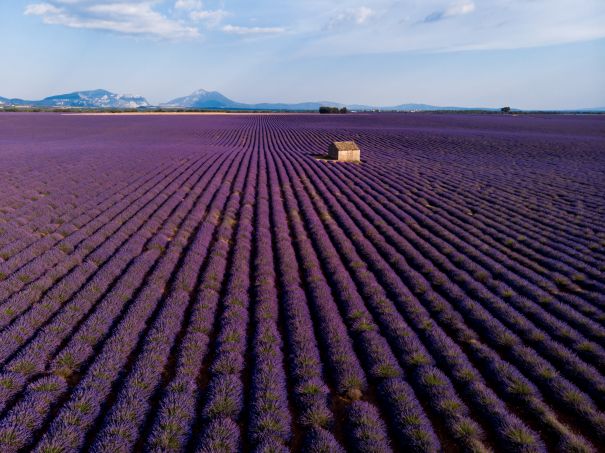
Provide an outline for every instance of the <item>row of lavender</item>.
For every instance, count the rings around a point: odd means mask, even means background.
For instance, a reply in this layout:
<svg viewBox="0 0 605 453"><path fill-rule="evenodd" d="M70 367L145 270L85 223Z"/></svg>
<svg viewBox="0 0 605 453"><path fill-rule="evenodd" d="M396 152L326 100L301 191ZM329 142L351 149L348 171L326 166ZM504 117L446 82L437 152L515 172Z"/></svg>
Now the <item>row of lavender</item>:
<svg viewBox="0 0 605 453"><path fill-rule="evenodd" d="M380 263L380 253L401 276L410 275L403 279L419 300L435 310L434 319L442 318L454 337L459 336L462 345L468 342L475 347L472 335L463 325L450 326L460 312L462 322L475 323L479 341L492 345L496 351L530 377L535 373L535 383L544 385L544 393L552 393L554 408L564 403L573 413L584 416L594 428L587 436L602 436L602 416L599 410L602 406L602 331L599 323L572 310L565 304L556 305L558 297L566 302L576 297L559 290L553 291L549 299L541 300L538 292L528 293L532 298L514 299L515 292L505 285L507 276L529 292L528 284L513 273L504 273L501 265L494 274L478 274L477 267L465 254L479 258L493 251L481 243L482 235L470 235L460 228L456 233L475 240L476 247L470 247L450 232L443 242L440 237L453 223L444 221L439 229L433 229L442 209L431 209L428 216L423 216L422 199L402 204L403 189L413 184L429 186L435 183L427 178L416 180L414 171L400 173L400 179L385 171L389 161L383 161L379 171L371 172L376 165L370 160L363 168L330 166L324 167L327 185L317 185L320 180L316 167L311 167L307 174L316 187L310 189L312 198L318 194L329 199L331 193L339 196L332 208L336 214L342 203L347 209L340 216L340 226L358 241L365 263L375 263L377 275L383 279L386 287L397 288L392 296L398 298L403 291L396 280L388 278L389 268ZM290 148L293 141L300 150L309 142L309 131L301 133L302 139L282 126L277 126L278 134L283 136L283 149ZM550 329L548 333L567 341L576 351L570 351L557 342L550 340L546 332L538 329L519 313L511 309L511 305L529 314ZM603 293L570 289L595 310ZM587 289L603 285L599 268L593 268L594 281L585 280ZM564 322L559 321L546 310L540 310L535 301L554 308ZM570 316L581 323L581 332L575 331L566 324ZM444 304L448 302L460 308L443 317ZM449 260L430 244L436 242L453 257ZM438 199L431 194L435 191L432 187L419 195ZM460 267L467 262L472 273L462 274ZM487 290L490 282L501 292L490 294ZM555 375L565 371L570 381L561 380ZM421 232L428 239L423 243L414 237ZM574 353L585 353L587 361L578 360ZM445 194L439 198L438 207L444 209ZM400 159L392 170L397 173L404 160ZM499 263L514 267L514 261L505 259ZM567 437L569 431L557 426L561 436ZM556 367L546 371L550 364L541 357L549 358ZM365 237L371 240L370 248L363 247ZM512 328L508 332L498 321L506 323ZM594 343L582 337L594 334ZM410 271L409 264L426 277ZM457 176L449 166L449 179ZM318 136L325 140L326 131L319 131ZM456 282L448 281L448 275L454 275ZM552 416L542 421L552 425ZM505 282L489 281L493 276ZM576 383L588 393L582 395ZM400 216L390 214L399 206L404 209L394 211ZM535 349L528 349L525 344L536 345ZM526 410L525 402L520 405L520 410ZM525 385L521 393L530 392ZM434 267L443 267L444 274ZM367 203L372 203L373 209L368 209ZM518 343L518 353L512 347ZM419 309L415 306L410 316ZM490 312L496 315L492 322ZM497 365L500 374L503 367ZM357 225L349 224L352 219ZM456 253L456 247L463 253Z"/></svg>
<svg viewBox="0 0 605 453"><path fill-rule="evenodd" d="M1 217L0 298L0 441L3 451L143 450L148 451L387 451L412 450L593 451L605 440L604 257L603 203L599 195L598 125L584 126L572 142L535 118L537 135L517 125L491 123L483 118L445 118L391 115L326 118L314 116L276 116L129 118L129 152L120 155L101 145L75 141L68 149L41 154L45 134L57 135L57 128L43 129L32 148L48 165L39 167L25 159L32 150L7 134L7 188ZM362 144L365 159L361 166L329 164L312 158L331 140L354 138ZM73 133L102 130L108 144L125 139L116 119L48 116L45 123L67 122ZM28 176L32 181L40 197L18 191ZM60 184L43 170L65 172ZM9 116L12 128L26 120ZM146 148L154 159L141 159Z"/></svg>

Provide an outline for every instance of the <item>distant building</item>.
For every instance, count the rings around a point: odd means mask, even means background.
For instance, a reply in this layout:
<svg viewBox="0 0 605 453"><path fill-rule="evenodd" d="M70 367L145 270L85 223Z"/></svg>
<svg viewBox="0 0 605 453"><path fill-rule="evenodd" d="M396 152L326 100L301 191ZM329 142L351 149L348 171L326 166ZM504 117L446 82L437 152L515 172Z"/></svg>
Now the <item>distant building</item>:
<svg viewBox="0 0 605 453"><path fill-rule="evenodd" d="M361 154L360 149L356 143L352 141L345 142L333 142L329 147L328 154L329 158L334 160L348 162L360 162Z"/></svg>

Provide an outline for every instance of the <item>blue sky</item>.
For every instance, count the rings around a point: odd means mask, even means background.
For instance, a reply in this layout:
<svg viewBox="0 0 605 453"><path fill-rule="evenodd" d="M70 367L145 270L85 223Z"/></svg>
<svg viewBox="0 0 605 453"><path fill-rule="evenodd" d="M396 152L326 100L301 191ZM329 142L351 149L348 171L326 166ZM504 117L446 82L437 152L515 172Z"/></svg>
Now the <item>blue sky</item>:
<svg viewBox="0 0 605 453"><path fill-rule="evenodd" d="M605 0L308 0L302 1L258 0L13 0L0 2L0 96L36 99L63 92L97 88L143 95L156 104L201 88L218 91L241 102L327 100L378 105L420 102L438 105L487 106L511 105L522 108L576 108L605 106Z"/></svg>

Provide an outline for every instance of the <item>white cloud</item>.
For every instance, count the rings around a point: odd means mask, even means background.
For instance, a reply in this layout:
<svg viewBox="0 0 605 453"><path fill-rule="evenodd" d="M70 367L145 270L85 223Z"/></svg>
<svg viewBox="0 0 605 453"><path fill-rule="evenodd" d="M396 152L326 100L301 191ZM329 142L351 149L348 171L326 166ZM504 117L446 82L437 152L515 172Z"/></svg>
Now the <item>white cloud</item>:
<svg viewBox="0 0 605 453"><path fill-rule="evenodd" d="M569 0L495 0L488 2L464 0L376 0L370 3L375 15L365 20L362 26L356 25L355 16L350 13L355 7L339 14L327 13L323 16L323 26L313 22L310 17L305 24L305 40L296 56L327 56L403 52L447 52L473 50L515 49L547 46L605 38L605 2L601 0L574 0L573 6ZM341 5L354 4L355 0L342 0ZM312 0L316 9L322 0Z"/></svg>
<svg viewBox="0 0 605 453"><path fill-rule="evenodd" d="M359 25L363 25L371 18L377 14L373 9L366 6L361 6L354 8L350 8L338 13L332 17L328 22L327 29L334 29L341 25L352 23Z"/></svg>
<svg viewBox="0 0 605 453"><path fill-rule="evenodd" d="M45 3L35 4L27 5L25 11L25 15L39 15L54 14L58 14L62 11L53 5Z"/></svg>
<svg viewBox="0 0 605 453"><path fill-rule="evenodd" d="M249 27L229 25L226 25L221 28L225 33L241 35L252 35L273 34L277 34L284 33L287 29L280 27Z"/></svg>
<svg viewBox="0 0 605 453"><path fill-rule="evenodd" d="M204 3L200 0L177 0L174 5L175 10L186 12L188 19L194 22L203 23L209 27L215 27L222 22L224 18L230 15L227 11L221 8L217 9L204 9Z"/></svg>
<svg viewBox="0 0 605 453"><path fill-rule="evenodd" d="M605 0L572 0L546 0L371 0L303 0L288 2L231 2L232 8L227 11L224 0L30 0L24 13L42 18L45 23L173 40L196 38L202 29L209 39L224 33L243 36L287 34L293 55L344 55L409 51L438 52L482 49L508 49L543 46L605 38ZM254 17L262 18L262 24L278 24L278 26L261 26L261 22L253 22Z"/></svg>
<svg viewBox="0 0 605 453"><path fill-rule="evenodd" d="M446 9L444 15L447 17L462 15L472 13L475 9L475 5L473 1L463 1L451 5Z"/></svg>
<svg viewBox="0 0 605 453"><path fill-rule="evenodd" d="M475 5L473 1L467 0L459 1L450 5L443 9L435 11L430 14L425 18L425 22L435 22L447 18L469 14L475 11Z"/></svg>
<svg viewBox="0 0 605 453"><path fill-rule="evenodd" d="M201 9L202 7L202 1L200 0L177 0L175 3L175 8L177 9L192 10Z"/></svg>
<svg viewBox="0 0 605 453"><path fill-rule="evenodd" d="M95 3L73 0L64 0L51 3L29 4L24 11L26 15L41 16L45 24L61 25L73 28L101 30L130 35L147 36L172 40L195 38L199 36L199 32L196 28L167 17L153 8L155 2L150 0L142 1Z"/></svg>
<svg viewBox="0 0 605 453"><path fill-rule="evenodd" d="M366 22L369 18L375 15L375 12L370 8L363 6L361 7L360 7L355 10L353 10L351 14L354 20L357 24L362 24Z"/></svg>
<svg viewBox="0 0 605 453"><path fill-rule="evenodd" d="M225 17L229 16L229 13L224 10L220 9L218 10L200 10L192 11L189 16L194 21L203 22L210 26L214 26L220 23Z"/></svg>

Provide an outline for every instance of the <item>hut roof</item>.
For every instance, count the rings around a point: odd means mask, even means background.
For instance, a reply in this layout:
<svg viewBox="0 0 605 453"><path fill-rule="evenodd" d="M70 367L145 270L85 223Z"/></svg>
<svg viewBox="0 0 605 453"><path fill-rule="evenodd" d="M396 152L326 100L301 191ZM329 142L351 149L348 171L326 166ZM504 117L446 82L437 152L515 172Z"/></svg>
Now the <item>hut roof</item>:
<svg viewBox="0 0 605 453"><path fill-rule="evenodd" d="M335 148L338 151L354 151L359 150L359 147L355 142L351 141L348 141L344 142L333 142L331 146Z"/></svg>

